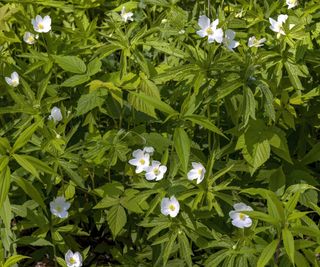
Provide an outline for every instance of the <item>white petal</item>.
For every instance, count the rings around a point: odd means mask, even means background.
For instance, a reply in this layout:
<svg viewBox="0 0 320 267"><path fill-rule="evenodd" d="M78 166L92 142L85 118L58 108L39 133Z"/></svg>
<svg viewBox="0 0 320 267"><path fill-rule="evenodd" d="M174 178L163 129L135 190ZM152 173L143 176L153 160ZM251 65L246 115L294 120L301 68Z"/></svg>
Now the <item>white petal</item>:
<svg viewBox="0 0 320 267"><path fill-rule="evenodd" d="M135 159L137 158L129 160L129 164L133 165L134 166L138 166L139 164L139 159Z"/></svg>
<svg viewBox="0 0 320 267"><path fill-rule="evenodd" d="M159 167L159 171L163 174L165 174L167 170L167 167L163 165Z"/></svg>
<svg viewBox="0 0 320 267"><path fill-rule="evenodd" d="M138 150L133 151L132 155L134 156L132 157L138 158L142 158L144 156L144 152L140 149L136 149Z"/></svg>
<svg viewBox="0 0 320 267"><path fill-rule="evenodd" d="M204 30L199 30L196 32L200 37L204 37L207 36L207 32Z"/></svg>
<svg viewBox="0 0 320 267"><path fill-rule="evenodd" d="M223 31L220 27L218 30L217 28L215 32L214 33L214 38L217 43L222 43L223 39Z"/></svg>
<svg viewBox="0 0 320 267"><path fill-rule="evenodd" d="M156 174L155 176L154 172L151 171L151 172L146 173L145 175L146 179L150 181L150 180L154 180L156 178Z"/></svg>
<svg viewBox="0 0 320 267"><path fill-rule="evenodd" d="M286 22L285 21L288 19L288 15L285 15L281 14L279 15L277 20L279 21L277 22L282 24Z"/></svg>
<svg viewBox="0 0 320 267"><path fill-rule="evenodd" d="M192 170L189 171L187 175L188 180L193 180L198 178L199 176L199 174L197 170L192 169Z"/></svg>
<svg viewBox="0 0 320 267"><path fill-rule="evenodd" d="M215 30L219 23L219 19L217 19L211 23L211 27Z"/></svg>
<svg viewBox="0 0 320 267"><path fill-rule="evenodd" d="M199 17L198 24L201 28L203 30L207 28L207 26L208 28L210 24L210 20L207 16L203 15Z"/></svg>

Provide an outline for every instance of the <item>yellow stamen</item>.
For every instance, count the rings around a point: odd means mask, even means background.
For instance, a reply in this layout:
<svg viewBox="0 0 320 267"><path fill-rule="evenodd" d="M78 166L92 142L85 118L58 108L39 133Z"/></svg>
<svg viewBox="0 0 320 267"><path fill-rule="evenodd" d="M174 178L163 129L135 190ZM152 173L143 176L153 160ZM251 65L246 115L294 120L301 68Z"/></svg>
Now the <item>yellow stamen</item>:
<svg viewBox="0 0 320 267"><path fill-rule="evenodd" d="M139 162L142 166L143 165L145 164L145 160L144 159L140 159Z"/></svg>
<svg viewBox="0 0 320 267"><path fill-rule="evenodd" d="M209 35L213 34L213 31L210 27L206 29L206 33Z"/></svg>
<svg viewBox="0 0 320 267"><path fill-rule="evenodd" d="M239 213L239 216L240 220L245 220L246 216L245 214L241 213Z"/></svg>
<svg viewBox="0 0 320 267"><path fill-rule="evenodd" d="M170 210L173 211L176 209L174 205L172 204L170 204L169 207Z"/></svg>

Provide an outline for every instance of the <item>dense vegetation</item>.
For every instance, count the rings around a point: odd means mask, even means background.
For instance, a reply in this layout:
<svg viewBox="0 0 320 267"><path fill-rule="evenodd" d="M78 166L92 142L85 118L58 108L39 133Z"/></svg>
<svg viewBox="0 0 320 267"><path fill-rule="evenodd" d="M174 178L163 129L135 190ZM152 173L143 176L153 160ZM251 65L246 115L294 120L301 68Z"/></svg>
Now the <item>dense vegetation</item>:
<svg viewBox="0 0 320 267"><path fill-rule="evenodd" d="M0 266L139 266L241 266L266 266L297 267L320 266L319 194L320 148L320 8L319 0L215 0L133 0L128 2L119 0L1 0L0 8Z"/></svg>

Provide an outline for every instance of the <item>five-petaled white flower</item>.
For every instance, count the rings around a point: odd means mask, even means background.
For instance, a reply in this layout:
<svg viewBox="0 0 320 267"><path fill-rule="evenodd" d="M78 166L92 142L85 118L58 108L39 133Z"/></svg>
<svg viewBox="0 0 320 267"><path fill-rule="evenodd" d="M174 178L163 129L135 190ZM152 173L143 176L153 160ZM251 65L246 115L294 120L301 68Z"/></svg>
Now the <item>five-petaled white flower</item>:
<svg viewBox="0 0 320 267"><path fill-rule="evenodd" d="M248 41L248 46L251 47L259 47L263 46L265 41L266 41L266 38L263 38L259 40L255 38L257 37L253 36L249 38Z"/></svg>
<svg viewBox="0 0 320 267"><path fill-rule="evenodd" d="M67 218L68 216L68 212L67 210L69 209L71 204L70 203L66 201L64 197L58 197L51 201L50 204L50 210L52 214L60 218Z"/></svg>
<svg viewBox="0 0 320 267"><path fill-rule="evenodd" d="M280 36L281 35L285 35L284 28L283 30L283 25L286 21L288 19L288 15L286 15L280 14L277 19L277 21L271 18L269 18L269 21L271 25L270 28L273 31L278 33L277 36L278 39Z"/></svg>
<svg viewBox="0 0 320 267"><path fill-rule="evenodd" d="M133 13L131 12L126 12L126 9L124 5L121 11L121 14L120 15L123 21L125 22L129 21L133 21L133 17L132 19Z"/></svg>
<svg viewBox="0 0 320 267"><path fill-rule="evenodd" d="M145 176L147 180L154 180L158 181L162 179L163 179L165 172L166 174L167 168L167 167L163 165L158 161L152 161L151 166L150 166L145 169L146 173Z"/></svg>
<svg viewBox="0 0 320 267"><path fill-rule="evenodd" d="M49 115L49 119L51 120L52 119L55 121L53 122L58 122L62 120L63 118L61 112L61 110L57 107L53 107L51 111L51 115Z"/></svg>
<svg viewBox="0 0 320 267"><path fill-rule="evenodd" d="M71 250L68 250L66 254L65 255L65 260L68 267L81 267L82 265L82 257L80 253L78 252L73 253Z"/></svg>
<svg viewBox="0 0 320 267"><path fill-rule="evenodd" d="M286 4L288 5L288 9L290 9L298 5L298 0L286 0Z"/></svg>
<svg viewBox="0 0 320 267"><path fill-rule="evenodd" d="M31 20L31 22L35 31L41 33L46 33L50 31L51 29L51 19L48 15L43 18L39 15L37 15L36 18Z"/></svg>
<svg viewBox="0 0 320 267"><path fill-rule="evenodd" d="M229 215L232 220L232 224L237 227L240 228L249 227L252 225L252 221L250 217L242 212L243 211L253 211L253 209L249 206L243 203L237 203L233 205L234 209L235 210L230 211L229 214Z"/></svg>
<svg viewBox="0 0 320 267"><path fill-rule="evenodd" d="M177 199L173 196L169 198L163 198L161 202L161 213L166 216L169 215L172 217L176 217L179 212L180 208L180 205Z"/></svg>
<svg viewBox="0 0 320 267"><path fill-rule="evenodd" d="M5 82L6 80L7 84L13 87L17 87L19 84L19 76L17 72L13 72L11 75L11 77L5 77Z"/></svg>
<svg viewBox="0 0 320 267"><path fill-rule="evenodd" d="M137 167L136 168L135 172L137 173L141 173L143 171L145 171L148 166L149 168L150 160L150 154L148 153L146 153L142 150L140 149L136 149L138 150L133 151L132 156L133 154L134 159L129 160L129 164L130 164Z"/></svg>
<svg viewBox="0 0 320 267"><path fill-rule="evenodd" d="M196 32L200 37L204 37L208 36L208 42L211 43L215 41L220 44L223 40L223 32L221 28L216 29L219 23L219 19L217 19L211 23L210 24L210 20L207 16L203 15L199 17L198 24L201 28L201 30L199 30Z"/></svg>
<svg viewBox="0 0 320 267"><path fill-rule="evenodd" d="M231 51L239 45L239 42L234 40L235 36L236 33L233 31L229 29L227 30L226 30L224 39L223 40L224 45Z"/></svg>
<svg viewBox="0 0 320 267"><path fill-rule="evenodd" d="M194 168L190 170L187 175L188 179L191 180L197 179L197 184L201 183L203 181L206 170L202 164L200 163L192 162L192 167Z"/></svg>
<svg viewBox="0 0 320 267"><path fill-rule="evenodd" d="M29 32L25 32L24 37L23 35L23 40L28 44L34 44L36 40L36 38L37 40L39 36Z"/></svg>

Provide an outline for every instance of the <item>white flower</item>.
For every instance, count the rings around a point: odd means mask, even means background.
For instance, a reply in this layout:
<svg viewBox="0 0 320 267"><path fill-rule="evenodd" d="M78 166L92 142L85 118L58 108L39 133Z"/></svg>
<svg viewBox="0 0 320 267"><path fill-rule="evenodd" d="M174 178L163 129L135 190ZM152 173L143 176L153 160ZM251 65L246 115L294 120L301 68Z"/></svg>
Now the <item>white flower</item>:
<svg viewBox="0 0 320 267"><path fill-rule="evenodd" d="M49 119L53 119L55 123L56 122L61 121L63 118L61 112L61 110L57 107L53 107L51 111L51 116L50 114Z"/></svg>
<svg viewBox="0 0 320 267"><path fill-rule="evenodd" d="M250 217L247 215L241 212L242 211L253 211L253 209L249 206L243 203L237 203L233 205L234 208L235 209L231 211L230 210L229 215L232 220L232 224L237 227L240 228L249 227L252 225L252 221Z"/></svg>
<svg viewBox="0 0 320 267"><path fill-rule="evenodd" d="M188 180L192 180L197 179L197 184L201 183L203 181L206 170L202 164L200 163L192 162L192 167L194 168L190 170L187 175L188 179Z"/></svg>
<svg viewBox="0 0 320 267"><path fill-rule="evenodd" d="M68 212L67 210L69 209L71 204L70 203L66 201L64 197L58 197L51 201L50 204L50 210L52 214L60 218L67 218L68 216Z"/></svg>
<svg viewBox="0 0 320 267"><path fill-rule="evenodd" d="M221 28L218 28L217 30L217 26L219 23L219 19L217 19L210 24L210 19L206 16L204 15L199 17L198 24L201 28L201 30L198 30L197 33L200 37L203 37L208 36L208 42L211 43L215 41L220 44L223 40L223 32Z"/></svg>
<svg viewBox="0 0 320 267"><path fill-rule="evenodd" d="M238 42L234 40L235 36L236 33L233 31L229 29L227 30L226 30L224 39L223 40L224 45L231 51L239 45L239 42Z"/></svg>
<svg viewBox="0 0 320 267"><path fill-rule="evenodd" d="M48 15L43 18L39 15L37 15L36 18L31 20L31 22L35 31L41 33L46 33L50 31L51 29L51 19Z"/></svg>
<svg viewBox="0 0 320 267"><path fill-rule="evenodd" d="M141 172L146 170L147 167L149 167L150 159L150 155L149 153L145 153L143 150L139 149L134 151L133 150L132 156L133 154L134 159L129 160L129 164L136 166L136 168L135 172L137 173L141 173Z"/></svg>
<svg viewBox="0 0 320 267"><path fill-rule="evenodd" d="M17 72L13 72L11 75L11 77L5 77L5 82L6 80L7 84L13 87L17 87L19 84L19 76Z"/></svg>
<svg viewBox="0 0 320 267"><path fill-rule="evenodd" d="M185 32L185 30L183 29L178 32L180 34L184 34Z"/></svg>
<svg viewBox="0 0 320 267"><path fill-rule="evenodd" d="M133 21L133 17L132 19L133 13L131 12L126 12L126 7L125 9L124 5L121 11L121 14L120 15L123 21L126 22L131 20L132 21Z"/></svg>
<svg viewBox="0 0 320 267"><path fill-rule="evenodd" d="M170 198L163 198L161 202L161 213L166 216L169 215L172 217L176 217L179 212L180 206L180 205L177 199L173 196L169 199Z"/></svg>
<svg viewBox="0 0 320 267"><path fill-rule="evenodd" d="M286 21L288 19L288 15L286 15L280 14L277 19L277 21L271 18L269 18L269 21L271 25L270 28L273 31L278 33L277 36L278 39L280 36L281 35L285 35L284 28L283 30L283 25Z"/></svg>
<svg viewBox="0 0 320 267"><path fill-rule="evenodd" d="M249 38L248 41L248 46L251 47L259 47L263 46L265 41L266 41L266 38L263 38L259 40L255 38L257 37L253 36Z"/></svg>
<svg viewBox="0 0 320 267"><path fill-rule="evenodd" d="M145 175L146 179L150 181L150 180L154 180L158 181L162 179L167 170L167 167L163 165L158 161L152 161L152 162L151 166L150 166L145 169L146 173Z"/></svg>
<svg viewBox="0 0 320 267"><path fill-rule="evenodd" d="M65 255L65 260L68 267L81 267L82 265L82 257L80 253L78 252L73 253L71 250L68 250L66 254Z"/></svg>
<svg viewBox="0 0 320 267"><path fill-rule="evenodd" d="M23 40L28 44L34 44L36 39L38 39L39 36L29 32L25 32L24 37L23 35Z"/></svg>
<svg viewBox="0 0 320 267"><path fill-rule="evenodd" d="M154 148L152 147L144 147L143 152L145 153L149 153L147 154L153 155L154 151Z"/></svg>
<svg viewBox="0 0 320 267"><path fill-rule="evenodd" d="M298 5L298 0L286 0L286 4L288 5L288 9L290 9Z"/></svg>

